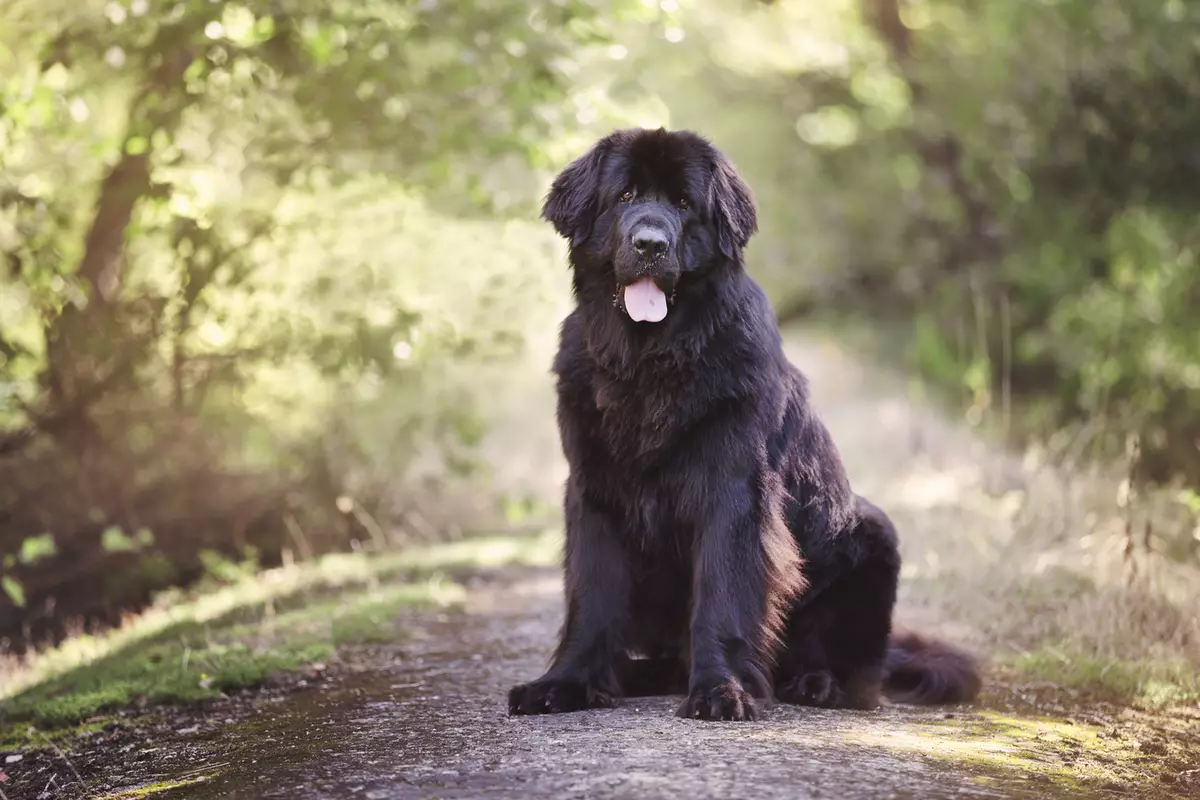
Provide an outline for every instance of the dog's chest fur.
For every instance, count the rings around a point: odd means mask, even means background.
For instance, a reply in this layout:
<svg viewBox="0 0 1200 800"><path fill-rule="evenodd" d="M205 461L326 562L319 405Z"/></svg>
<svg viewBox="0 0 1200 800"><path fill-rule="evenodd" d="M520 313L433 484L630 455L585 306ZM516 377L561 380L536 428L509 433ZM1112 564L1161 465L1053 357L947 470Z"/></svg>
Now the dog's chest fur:
<svg viewBox="0 0 1200 800"><path fill-rule="evenodd" d="M597 370L591 374L592 398L599 416L600 428L597 432L612 456L619 461L635 461L651 455L667 446L680 432L681 398L692 391L692 376L684 370L673 369L660 373L650 369L629 378L619 378Z"/></svg>

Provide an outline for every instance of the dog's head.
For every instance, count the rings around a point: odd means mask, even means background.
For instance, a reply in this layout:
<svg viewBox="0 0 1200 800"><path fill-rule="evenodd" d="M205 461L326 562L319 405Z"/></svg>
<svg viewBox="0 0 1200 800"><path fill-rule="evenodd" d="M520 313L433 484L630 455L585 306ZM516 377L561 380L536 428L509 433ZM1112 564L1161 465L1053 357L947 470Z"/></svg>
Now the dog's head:
<svg viewBox="0 0 1200 800"><path fill-rule="evenodd" d="M704 138L686 131L632 129L618 131L604 138L557 176L543 206L543 217L570 241L573 268L589 273L581 278L612 278L619 303L634 321L661 321L678 286L723 264L741 265L741 252L758 226L753 194L727 158Z"/></svg>

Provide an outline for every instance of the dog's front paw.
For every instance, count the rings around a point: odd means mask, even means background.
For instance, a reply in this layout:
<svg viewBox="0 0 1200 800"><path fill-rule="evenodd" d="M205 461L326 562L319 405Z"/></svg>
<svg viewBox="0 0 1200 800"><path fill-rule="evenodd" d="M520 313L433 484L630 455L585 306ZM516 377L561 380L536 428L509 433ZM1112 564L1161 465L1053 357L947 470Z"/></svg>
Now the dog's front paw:
<svg viewBox="0 0 1200 800"><path fill-rule="evenodd" d="M510 715L528 715L562 713L578 711L591 708L616 706L616 700L612 695L582 682L552 679L542 679L513 687L508 694L509 711Z"/></svg>
<svg viewBox="0 0 1200 800"><path fill-rule="evenodd" d="M758 711L753 699L736 681L729 679L715 684L693 688L688 697L679 707L676 712L677 716L691 719L741 721L751 721L757 718Z"/></svg>

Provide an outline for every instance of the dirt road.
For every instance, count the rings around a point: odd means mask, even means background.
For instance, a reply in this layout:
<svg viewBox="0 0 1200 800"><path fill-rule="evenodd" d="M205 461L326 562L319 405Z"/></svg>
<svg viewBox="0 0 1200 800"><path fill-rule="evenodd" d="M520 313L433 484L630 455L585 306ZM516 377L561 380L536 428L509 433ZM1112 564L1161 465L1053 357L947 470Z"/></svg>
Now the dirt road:
<svg viewBox="0 0 1200 800"><path fill-rule="evenodd" d="M467 612L424 621L408 630L414 638L397 656L396 666L376 674L364 673L327 694L296 696L261 712L270 716L269 730L241 726L213 756L224 763L209 782L189 788L186 797L291 798L342 797L387 798L874 798L1025 797L1070 796L1042 775L988 767L958 755L975 735L959 736L963 710L831 712L777 706L753 724L715 724L674 718L675 698L630 702L618 709L539 718L507 718L503 698L509 685L538 673L559 617L556 575L509 575L496 586L476 589Z"/></svg>
<svg viewBox="0 0 1200 800"><path fill-rule="evenodd" d="M1188 786L1116 779L1137 754L1093 749L1105 731L1116 732L1121 725L1098 709L1054 718L1028 710L1004 713L986 709L886 709L873 712L839 712L775 706L756 724L708 723L674 718L675 697L628 702L623 708L544 717L508 718L503 699L508 687L539 672L560 617L557 575L552 570L506 570L478 581L464 610L405 620L403 644L375 649L353 673L285 696L233 704L231 719L176 720L183 737L170 733L135 748L129 756L155 760L163 791L147 796L202 798L544 798L828 798L835 800L914 798L1187 797Z"/></svg>

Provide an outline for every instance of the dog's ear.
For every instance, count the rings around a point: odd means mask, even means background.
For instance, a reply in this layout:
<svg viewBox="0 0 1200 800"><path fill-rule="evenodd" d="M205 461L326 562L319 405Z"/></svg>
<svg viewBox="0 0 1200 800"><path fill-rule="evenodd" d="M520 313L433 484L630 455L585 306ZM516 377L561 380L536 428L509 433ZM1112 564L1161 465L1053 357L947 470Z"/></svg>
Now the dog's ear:
<svg viewBox="0 0 1200 800"><path fill-rule="evenodd" d="M710 196L714 216L717 224L718 245L724 257L732 259L748 242L757 229L757 213L755 200L751 190L738 173L734 166L722 155L717 155L714 164Z"/></svg>
<svg viewBox="0 0 1200 800"><path fill-rule="evenodd" d="M597 212L602 167L609 148L608 138L597 143L591 150L568 165L554 180L542 208L542 218L551 223L560 235L570 240L572 244L589 235Z"/></svg>

